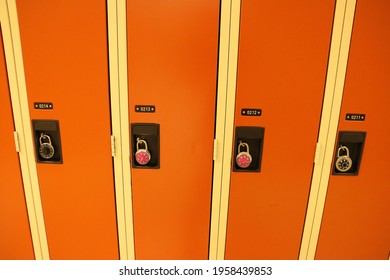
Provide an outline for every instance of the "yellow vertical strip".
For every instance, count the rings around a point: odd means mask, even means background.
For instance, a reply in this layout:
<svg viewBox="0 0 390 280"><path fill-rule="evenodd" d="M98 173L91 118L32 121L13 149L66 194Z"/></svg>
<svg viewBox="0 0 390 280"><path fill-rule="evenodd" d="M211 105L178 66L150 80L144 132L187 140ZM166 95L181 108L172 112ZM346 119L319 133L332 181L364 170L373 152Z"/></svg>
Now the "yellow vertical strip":
<svg viewBox="0 0 390 280"><path fill-rule="evenodd" d="M241 0L232 0L230 5L229 30L228 53L228 60L226 72L227 78L227 82L225 91L226 95L225 122L223 144L221 149L223 154L222 163L222 172L220 196L219 224L217 246L217 260L223 260L225 256L225 251L226 235L228 214L229 198L230 182L231 164L233 140L234 122L234 117L236 98L237 68L238 60L238 50L240 27Z"/></svg>
<svg viewBox="0 0 390 280"><path fill-rule="evenodd" d="M109 49L110 75L111 116L112 120L112 131L114 138L115 145L114 158L114 164L116 199L118 230L120 257L122 260L135 258L134 247L133 222L131 188L130 158L129 113L128 107L127 48L126 11L126 0L107 0L108 14L108 27Z"/></svg>
<svg viewBox="0 0 390 280"><path fill-rule="evenodd" d="M120 95L119 86L119 67L118 44L118 25L117 2L116 0L107 0L108 27L109 64L110 88L111 112L112 137L114 170L115 185L116 205L119 246L120 259L126 260L128 255L127 250L127 237L126 230L125 209L124 194L122 158L121 133Z"/></svg>
<svg viewBox="0 0 390 280"><path fill-rule="evenodd" d="M127 15L126 0L117 0L118 30L118 43L119 73L120 108L121 116L121 136L123 177L124 191L125 217L127 241L127 258L134 261L135 257L134 233L133 218L132 193L130 159L131 156L130 151L130 137L129 118L128 85L128 73L127 69L128 65L127 54Z"/></svg>
<svg viewBox="0 0 390 280"><path fill-rule="evenodd" d="M0 0L0 12L1 28L3 33L5 54L10 88L12 105L16 130L19 136L20 148L19 154L26 201L34 250L36 259L49 259L49 253L40 194L37 170L35 160L34 146L33 142L27 94L24 72L24 68L18 21L17 10L15 0Z"/></svg>
<svg viewBox="0 0 390 280"><path fill-rule="evenodd" d="M210 234L209 255L210 260L217 260L219 226L220 218L220 209L222 182L223 160L223 148L225 133L225 126L226 108L227 96L228 74L229 48L230 36L231 4L232 0L222 0L221 3L219 52L218 77L217 105L216 116L216 132L215 141L216 148L214 152L213 188L212 199Z"/></svg>
<svg viewBox="0 0 390 280"><path fill-rule="evenodd" d="M321 119L319 138L317 147L319 155L316 160L314 170L305 223L300 252L299 259L314 259L318 241L328 185L331 170L334 146L336 138L338 124L346 72L356 3L356 0L338 0L336 4L328 68L324 97L323 109Z"/></svg>

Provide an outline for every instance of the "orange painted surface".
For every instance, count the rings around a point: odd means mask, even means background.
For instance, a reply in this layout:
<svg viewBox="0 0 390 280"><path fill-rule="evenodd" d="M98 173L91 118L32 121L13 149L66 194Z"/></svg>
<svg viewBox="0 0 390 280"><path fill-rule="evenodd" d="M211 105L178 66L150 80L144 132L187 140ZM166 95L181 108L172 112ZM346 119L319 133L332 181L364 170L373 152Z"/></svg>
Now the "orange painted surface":
<svg viewBox="0 0 390 280"><path fill-rule="evenodd" d="M390 3L385 0L359 0L357 4L345 85L339 126L338 130L366 131L367 135L358 176L330 176L324 214L316 256L317 259L388 259L390 248L390 183L388 177L389 172L390 138L390 121L389 117L390 97L390 84L389 80L390 70ZM346 113L359 113L366 114L366 120L362 122L349 122L345 120Z"/></svg>
<svg viewBox="0 0 390 280"><path fill-rule="evenodd" d="M235 118L235 126L256 126L265 127L262 165L260 173L232 172L231 182L225 259L297 259L299 251L309 193L323 97L335 1L284 1L282 5L277 1L249 1L242 1L238 72L237 96ZM242 108L262 108L262 117L249 117L239 115Z"/></svg>
<svg viewBox="0 0 390 280"><path fill-rule="evenodd" d="M4 54L2 35L0 31L0 102L1 106L0 115L0 133L1 137L0 154L0 176L1 180L0 187L0 260L11 259L34 259L34 255L25 200L22 180L18 155L15 149L15 145L13 133L14 127L10 96L9 91L7 76L6 64Z"/></svg>
<svg viewBox="0 0 390 280"><path fill-rule="evenodd" d="M130 123L160 123L160 169L131 169L132 178L136 259L208 259L208 252L212 173L212 161L215 113L219 19L219 0L178 1L157 1L127 0ZM156 113L135 113L134 105L156 105Z"/></svg>
<svg viewBox="0 0 390 280"><path fill-rule="evenodd" d="M110 138L110 116L108 70L106 1L87 1L65 0L57 1L41 0L39 1L17 1L20 28L31 119L50 119L59 120L63 158L63 164L37 164L42 201L50 254L52 259L119 259L116 220L113 171ZM53 102L54 110L35 110L32 102Z"/></svg>

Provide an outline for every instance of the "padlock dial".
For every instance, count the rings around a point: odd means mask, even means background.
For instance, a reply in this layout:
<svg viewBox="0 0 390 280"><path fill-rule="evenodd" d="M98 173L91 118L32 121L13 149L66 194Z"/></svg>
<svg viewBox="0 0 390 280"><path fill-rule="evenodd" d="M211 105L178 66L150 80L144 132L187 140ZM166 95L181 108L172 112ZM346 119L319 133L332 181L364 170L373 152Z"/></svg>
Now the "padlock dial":
<svg viewBox="0 0 390 280"><path fill-rule="evenodd" d="M343 157L339 157L336 161L336 168L341 172L345 172L352 168L352 161L349 157L345 156L341 156Z"/></svg>
<svg viewBox="0 0 390 280"><path fill-rule="evenodd" d="M39 148L39 153L41 157L45 159L49 159L53 157L54 155L54 150L53 146L48 143L43 143Z"/></svg>
<svg viewBox="0 0 390 280"><path fill-rule="evenodd" d="M137 151L135 155L135 160L136 160L138 164L142 165L146 165L150 160L151 158L150 154L147 150L141 149Z"/></svg>
<svg viewBox="0 0 390 280"><path fill-rule="evenodd" d="M250 154L246 152L242 152L237 155L236 160L237 165L241 168L248 168L252 161L252 158Z"/></svg>

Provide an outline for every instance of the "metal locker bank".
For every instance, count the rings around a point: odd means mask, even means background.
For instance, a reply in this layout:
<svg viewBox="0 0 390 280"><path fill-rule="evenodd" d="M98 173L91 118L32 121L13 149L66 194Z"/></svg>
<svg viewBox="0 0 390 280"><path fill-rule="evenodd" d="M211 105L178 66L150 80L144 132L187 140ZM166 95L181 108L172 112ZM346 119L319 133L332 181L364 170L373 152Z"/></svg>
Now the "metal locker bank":
<svg viewBox="0 0 390 280"><path fill-rule="evenodd" d="M390 121L387 115L390 104L390 2L386 0L329 0L315 1L213 0L164 1L154 0L56 0L0 0L0 260L364 260L390 259L390 185L388 181Z"/></svg>

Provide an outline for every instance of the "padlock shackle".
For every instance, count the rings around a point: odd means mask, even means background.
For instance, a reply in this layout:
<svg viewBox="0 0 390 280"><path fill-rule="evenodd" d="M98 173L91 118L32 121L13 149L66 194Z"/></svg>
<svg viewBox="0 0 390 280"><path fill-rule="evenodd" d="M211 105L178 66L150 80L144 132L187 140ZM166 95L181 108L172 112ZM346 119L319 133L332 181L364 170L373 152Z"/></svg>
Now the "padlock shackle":
<svg viewBox="0 0 390 280"><path fill-rule="evenodd" d="M238 147L238 153L242 152L241 151L241 147L245 147L246 148L246 152L249 153L249 145L247 143L243 142L240 140Z"/></svg>
<svg viewBox="0 0 390 280"><path fill-rule="evenodd" d="M42 132L39 139L40 145L44 144L42 142L43 139L48 139L48 142L51 146L52 144L51 145L51 140L50 136Z"/></svg>
<svg viewBox="0 0 390 280"><path fill-rule="evenodd" d="M142 144L140 143L144 144L146 152L148 149L147 142L145 140L141 139L138 137L137 139L136 148L137 150L141 149L139 148L139 144Z"/></svg>
<svg viewBox="0 0 390 280"><path fill-rule="evenodd" d="M340 146L338 149L337 153L337 157L340 157L340 152L341 150L345 150L346 152L346 156L349 157L349 151L348 147L341 145Z"/></svg>

